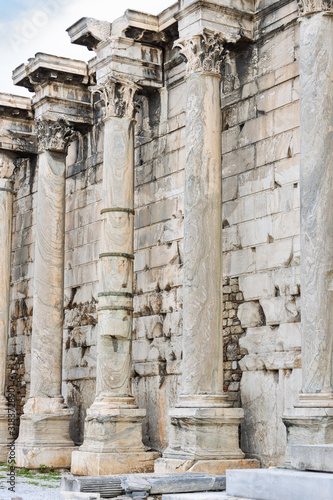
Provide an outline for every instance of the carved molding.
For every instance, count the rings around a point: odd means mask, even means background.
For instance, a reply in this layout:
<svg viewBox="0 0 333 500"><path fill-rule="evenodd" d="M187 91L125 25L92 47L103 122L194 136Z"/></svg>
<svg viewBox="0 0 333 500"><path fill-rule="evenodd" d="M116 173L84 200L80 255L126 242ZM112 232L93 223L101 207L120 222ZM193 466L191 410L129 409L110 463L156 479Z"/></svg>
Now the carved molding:
<svg viewBox="0 0 333 500"><path fill-rule="evenodd" d="M218 32L212 33L205 30L202 33L194 35L186 39L175 42L174 47L179 47L181 54L185 56L187 61L187 75L198 72L210 73L220 75L222 70L222 66L225 58L225 45L227 41L223 35Z"/></svg>
<svg viewBox="0 0 333 500"><path fill-rule="evenodd" d="M118 79L113 76L110 76L103 84L94 86L89 88L92 92L100 94L105 104L105 110L106 118L115 117L123 117L134 118L135 113L137 110L137 104L135 100L136 93L139 88L134 82L123 79Z"/></svg>
<svg viewBox="0 0 333 500"><path fill-rule="evenodd" d="M46 120L36 120L38 147L38 152L42 152L48 150L60 152L67 152L68 146L78 135L65 119L60 119L56 121Z"/></svg>
<svg viewBox="0 0 333 500"><path fill-rule="evenodd" d="M297 0L300 15L303 16L309 15L313 13L324 12L332 12L333 14L333 0Z"/></svg>

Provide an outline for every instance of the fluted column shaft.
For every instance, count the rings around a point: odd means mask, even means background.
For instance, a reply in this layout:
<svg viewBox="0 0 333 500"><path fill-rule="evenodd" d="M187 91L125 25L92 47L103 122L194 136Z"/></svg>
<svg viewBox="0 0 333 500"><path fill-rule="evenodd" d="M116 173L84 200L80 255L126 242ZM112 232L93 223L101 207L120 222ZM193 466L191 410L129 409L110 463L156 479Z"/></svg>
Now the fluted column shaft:
<svg viewBox="0 0 333 500"><path fill-rule="evenodd" d="M300 27L301 130L301 157L300 180L301 212L301 289L302 311L302 372L303 382L300 398L305 404L308 400L311 405L322 400L322 405L326 406L328 398L333 403L332 391L333 387L333 232L332 228L333 212L333 106L332 102L333 88L333 12L327 13L321 12L301 19Z"/></svg>

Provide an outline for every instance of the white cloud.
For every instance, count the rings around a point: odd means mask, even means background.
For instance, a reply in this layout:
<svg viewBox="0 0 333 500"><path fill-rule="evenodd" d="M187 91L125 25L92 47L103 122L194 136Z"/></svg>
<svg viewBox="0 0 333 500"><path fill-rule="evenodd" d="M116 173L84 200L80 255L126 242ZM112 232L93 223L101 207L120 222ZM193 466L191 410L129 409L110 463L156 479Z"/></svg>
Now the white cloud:
<svg viewBox="0 0 333 500"><path fill-rule="evenodd" d="M29 58L34 56L38 51L77 59L88 60L94 55L85 48L71 44L65 29L82 17L92 17L99 19L107 20L111 22L122 15L127 8L153 14L157 14L172 4L173 0L126 0L122 2L116 2L112 0L30 0L27 4L30 8L23 9L18 17L10 22L0 20L0 49L1 59L0 92L5 92L24 95L32 95L22 87L15 87L12 83L11 74L14 69Z"/></svg>

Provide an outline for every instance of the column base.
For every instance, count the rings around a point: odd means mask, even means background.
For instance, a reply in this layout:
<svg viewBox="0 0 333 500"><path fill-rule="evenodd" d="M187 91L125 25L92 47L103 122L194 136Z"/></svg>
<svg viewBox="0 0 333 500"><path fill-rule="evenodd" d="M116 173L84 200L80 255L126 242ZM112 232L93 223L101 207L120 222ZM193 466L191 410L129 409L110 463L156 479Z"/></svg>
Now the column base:
<svg viewBox="0 0 333 500"><path fill-rule="evenodd" d="M333 408L329 407L314 407L308 406L304 407L298 406L292 409L287 410L282 418L287 430L287 441L286 462L287 464L291 463L291 445L317 445L333 443Z"/></svg>
<svg viewBox="0 0 333 500"><path fill-rule="evenodd" d="M160 455L159 453L146 451L140 452L114 453L100 453L77 450L73 452L72 457L71 473L75 475L86 476L96 476L118 474L141 473L149 473L154 472L154 462Z"/></svg>
<svg viewBox="0 0 333 500"><path fill-rule="evenodd" d="M171 409L169 413L171 422L169 446L163 454L163 458L190 461L213 461L217 460L244 459L245 455L239 447L239 426L244 418L244 410L240 408L212 407L210 408L182 408Z"/></svg>
<svg viewBox="0 0 333 500"><path fill-rule="evenodd" d="M56 410L54 413L26 413L21 416L19 436L15 443L16 459L16 466L34 469L38 469L41 465L52 466L56 468L70 468L71 462L71 454L76 448L70 437L70 424L74 412L63 405L62 408L55 402L50 402ZM26 405L25 409L33 406L40 409L43 405L37 399Z"/></svg>
<svg viewBox="0 0 333 500"><path fill-rule="evenodd" d="M155 461L154 472L162 474L167 473L199 472L217 475L225 475L227 469L256 469L260 468L260 462L255 459L247 459L229 460L225 459L207 460L184 460L164 458L160 458Z"/></svg>
<svg viewBox="0 0 333 500"><path fill-rule="evenodd" d="M146 410L130 407L113 408L109 405L104 407L95 404L88 410L85 422L85 437L83 445L73 453L71 472L78 475L101 475L135 473L154 472L154 460L159 457L160 453L147 451L142 441L142 424L146 415Z"/></svg>

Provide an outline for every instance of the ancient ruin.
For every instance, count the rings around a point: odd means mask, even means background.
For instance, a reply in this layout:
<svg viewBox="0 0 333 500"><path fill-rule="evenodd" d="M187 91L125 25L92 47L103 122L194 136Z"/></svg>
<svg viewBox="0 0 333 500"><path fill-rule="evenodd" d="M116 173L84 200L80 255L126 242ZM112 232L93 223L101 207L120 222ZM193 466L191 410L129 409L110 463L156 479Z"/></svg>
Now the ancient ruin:
<svg viewBox="0 0 333 500"><path fill-rule="evenodd" d="M5 462L8 451L8 389L14 379L16 413L20 418L16 440L16 466L37 469L41 464L70 468L74 475L85 476L153 472L159 473L192 472L225 475L227 469L255 469L279 466L333 472L333 229L332 165L333 79L333 5L331 0L180 0L156 16L128 9L120 19L105 21L84 17L67 29L71 43L86 46L93 54L88 63L39 52L13 71L13 83L32 92L32 99L0 93L0 265L0 456ZM236 487L230 487L234 496L246 495ZM258 480L257 471L250 471L251 482Z"/></svg>

